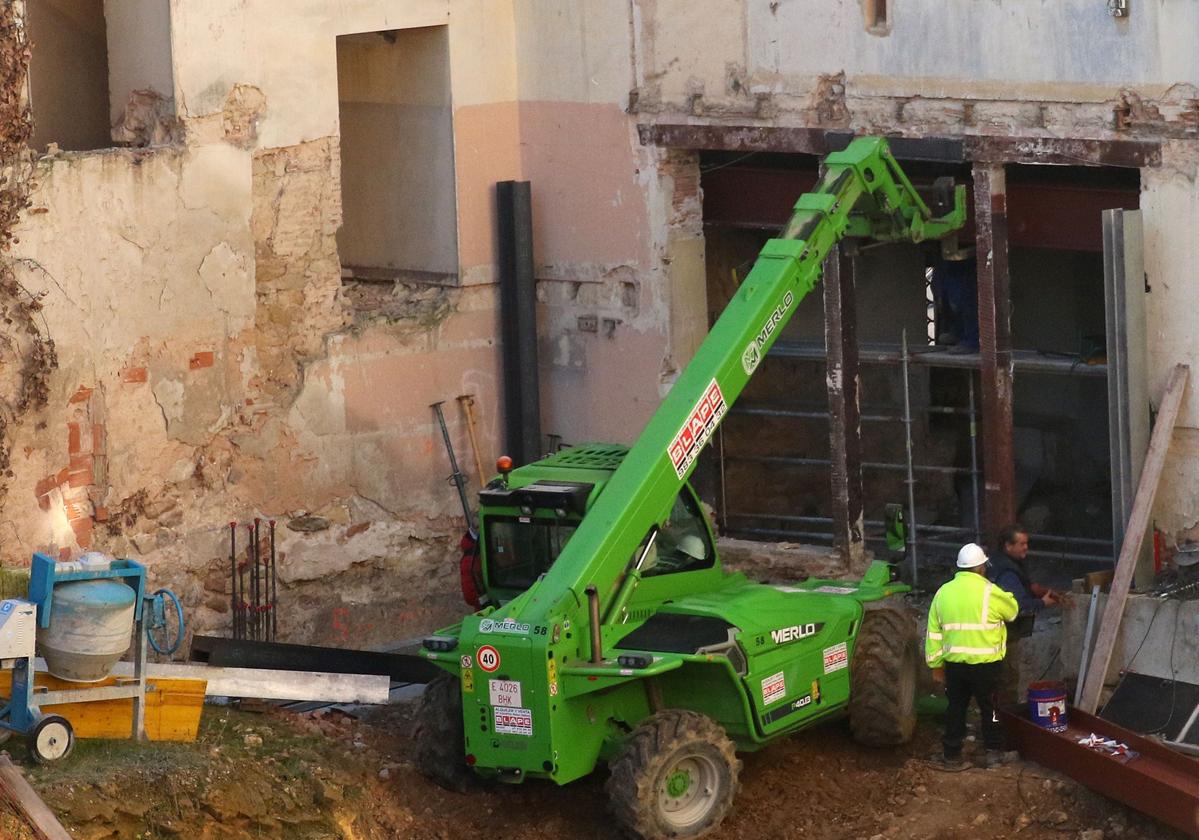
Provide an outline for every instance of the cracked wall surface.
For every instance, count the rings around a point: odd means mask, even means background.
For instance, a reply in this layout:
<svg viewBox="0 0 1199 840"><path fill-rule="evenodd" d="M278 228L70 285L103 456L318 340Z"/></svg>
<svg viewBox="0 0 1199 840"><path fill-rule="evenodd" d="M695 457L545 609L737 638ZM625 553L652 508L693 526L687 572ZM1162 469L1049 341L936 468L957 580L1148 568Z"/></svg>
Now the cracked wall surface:
<svg viewBox="0 0 1199 840"><path fill-rule="evenodd" d="M948 8L935 0L889 4L886 31L870 31L860 2L754 2L750 0L714 0L699 17L685 0L639 0L631 20L633 80L628 109L642 122L817 128L910 137L951 137L1077 138L1090 141L1148 140L1162 143L1162 164L1141 169L1141 207L1144 218L1151 393L1156 404L1171 366L1181 362L1199 370L1199 347L1184 315L1199 304L1199 286L1190 275L1196 258L1193 230L1199 219L1195 183L1199 168L1199 54L1190 47L1199 33L1199 7L1192 4L1138 3L1126 17L1114 18L1103 4L1077 0L997 0ZM1199 388L1192 385L1187 392L1153 518L1172 541L1199 540L1199 505L1192 496L1199 479L1195 434L1199 423Z"/></svg>
<svg viewBox="0 0 1199 840"><path fill-rule="evenodd" d="M416 635L458 616L456 546L463 523L430 403L443 399L451 438L472 486L478 478L458 394L475 395L484 471L504 446L495 259L495 181L532 181L544 429L569 441L633 441L708 329L699 154L641 146L636 126L653 121L834 128L910 135L1165 139L1162 166L1142 172L1154 379L1199 353L1185 317L1199 301L1186 271L1194 262L1197 89L1194 13L1146 3L1124 24L1103 16L1102 4L997 1L950 13L932 0L894 5L888 35L865 33L859 3L710 1L701 15L685 1L377 0L298 5L275 0L170 0L168 44L154 43L155 91L133 90L112 105L120 148L42 157L14 250L17 280L42 310L29 310L30 348L52 339L59 366L42 377L45 399L10 429L9 491L0 516L0 561L21 566L36 549L72 556L90 545L147 561L156 579L179 590L199 632L228 632L227 523L260 517L278 520L283 640L371 644ZM336 235L342 224L336 47L337 35L447 25L453 119L458 285L343 282ZM1179 534L1199 521L1190 490L1199 479L1199 389L1193 388L1159 499L1160 521ZM1038 14L1068 33L1047 59L1021 34ZM951 44L985 31L976 53L927 49L931 20ZM142 84L126 55L117 61L122 90Z"/></svg>

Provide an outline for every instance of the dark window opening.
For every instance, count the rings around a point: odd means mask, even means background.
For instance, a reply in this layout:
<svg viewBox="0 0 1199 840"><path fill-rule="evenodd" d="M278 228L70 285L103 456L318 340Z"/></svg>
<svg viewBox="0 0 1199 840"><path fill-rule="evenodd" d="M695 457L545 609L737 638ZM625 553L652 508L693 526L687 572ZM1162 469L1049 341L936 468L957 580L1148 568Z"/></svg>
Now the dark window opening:
<svg viewBox="0 0 1199 840"><path fill-rule="evenodd" d="M1034 550L1062 559L1111 558L1111 462L1107 413L1102 210L1138 207L1139 173L1108 168L1010 166L1008 174L1012 338L1015 361L1014 421L1017 511L1034 534ZM905 390L901 341L906 330L916 515L922 558L938 554L950 557L964 541L993 536L982 532L982 393L979 372L973 219L952 244L866 244L855 259L864 503L868 547L882 550L886 505L899 503L907 516ZM697 480L725 532L738 536L825 543L831 542L830 463L822 286L805 299L724 423L718 443L706 449ZM810 156L751 155L704 153L701 158L710 317L715 320L752 266L763 243L781 229L796 199L816 182L816 160ZM945 174L970 187L970 167L903 163L918 189ZM948 267L960 283L947 295L933 269Z"/></svg>
<svg viewBox="0 0 1199 840"><path fill-rule="evenodd" d="M457 282L458 266L452 118L447 27L440 26L348 35L337 38L343 224L337 235L344 280L358 285L390 287L397 283L451 285Z"/></svg>
<svg viewBox="0 0 1199 840"><path fill-rule="evenodd" d="M35 126L31 142L35 150L44 151L51 142L64 150L90 150L112 146L110 126L108 47L103 0L27 0L26 15L31 51L29 91Z"/></svg>
<svg viewBox="0 0 1199 840"><path fill-rule="evenodd" d="M84 151L121 146L141 147L173 143L179 136L174 104L174 81L170 40L170 7L167 0L124 0L106 3L101 0L26 0L26 19L31 46L29 89L34 128L31 144L38 151L45 151L52 142L65 151Z"/></svg>

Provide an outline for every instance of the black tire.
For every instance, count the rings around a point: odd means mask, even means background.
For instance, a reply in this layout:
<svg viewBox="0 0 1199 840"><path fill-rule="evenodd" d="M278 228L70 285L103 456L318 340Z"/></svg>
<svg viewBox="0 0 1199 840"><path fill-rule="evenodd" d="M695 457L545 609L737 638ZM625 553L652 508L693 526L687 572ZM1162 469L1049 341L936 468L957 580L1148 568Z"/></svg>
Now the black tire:
<svg viewBox="0 0 1199 840"><path fill-rule="evenodd" d="M30 753L37 763L45 765L55 764L64 760L72 753L75 741L71 724L64 718L57 715L49 715L42 718L27 735L27 745Z"/></svg>
<svg viewBox="0 0 1199 840"><path fill-rule="evenodd" d="M856 741L869 746L885 747L907 743L912 737L917 723L916 704L921 658L915 621L912 612L899 604L867 605L855 646L851 669L849 711L850 727Z"/></svg>
<svg viewBox="0 0 1199 840"><path fill-rule="evenodd" d="M416 731L416 766L423 775L447 790L463 793L470 789L476 776L466 763L460 679L449 674L441 674L427 684L418 709Z"/></svg>
<svg viewBox="0 0 1199 840"><path fill-rule="evenodd" d="M634 730L610 765L610 776L606 785L610 807L617 822L631 835L645 840L697 837L717 827L730 809L737 791L741 762L736 758L734 745L720 726L704 715L689 710L664 710L653 715Z"/></svg>

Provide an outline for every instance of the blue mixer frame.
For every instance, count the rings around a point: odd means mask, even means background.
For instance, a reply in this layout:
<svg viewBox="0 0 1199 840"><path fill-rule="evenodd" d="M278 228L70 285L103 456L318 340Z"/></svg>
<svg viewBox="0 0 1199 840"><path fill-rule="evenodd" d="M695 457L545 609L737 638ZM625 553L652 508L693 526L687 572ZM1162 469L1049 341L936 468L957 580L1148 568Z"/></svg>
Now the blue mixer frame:
<svg viewBox="0 0 1199 840"><path fill-rule="evenodd" d="M146 580L146 566L131 559L114 559L107 570L58 572L56 562L45 554L33 554L28 600L36 606L38 627L49 627L54 586L65 582L104 579L121 579L135 590L134 636L135 640L134 677L117 685L50 691L35 689L33 656L16 659L13 669L11 695L7 704L0 708L0 728L26 735L30 735L46 716L40 706L130 698L134 701L132 736L134 740L144 740L147 645L147 635L143 620Z"/></svg>

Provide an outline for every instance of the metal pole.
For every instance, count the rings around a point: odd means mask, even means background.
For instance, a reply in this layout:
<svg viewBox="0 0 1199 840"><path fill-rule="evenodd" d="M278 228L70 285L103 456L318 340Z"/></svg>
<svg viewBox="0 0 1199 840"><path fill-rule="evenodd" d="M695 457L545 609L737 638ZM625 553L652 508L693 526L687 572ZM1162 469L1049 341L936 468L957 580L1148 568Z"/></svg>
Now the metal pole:
<svg viewBox="0 0 1199 840"><path fill-rule="evenodd" d="M722 531L727 530L727 495L725 461L725 451L723 433L723 424L717 428L719 453L720 490L721 508L719 514L719 520Z"/></svg>
<svg viewBox="0 0 1199 840"><path fill-rule="evenodd" d="M466 480L459 468L443 414L442 408L443 400L430 404L435 412L438 420L452 469L452 473L449 479L456 487L463 510L467 529L473 539L477 536L465 488Z"/></svg>
<svg viewBox="0 0 1199 840"><path fill-rule="evenodd" d="M1075 707L1079 706L1087 669L1097 606L1097 602L1101 587L1096 584L1092 589L1088 612L1085 634L1083 641L1079 672L1074 701Z"/></svg>
<svg viewBox="0 0 1199 840"><path fill-rule="evenodd" d="M912 423L910 399L909 360L908 346L905 327L902 333L902 372L904 391L904 418L907 476L905 482L907 486L909 515L907 532L911 556L912 584L914 590L918 585L917 523L914 498L914 487Z"/></svg>
<svg viewBox="0 0 1199 840"><path fill-rule="evenodd" d="M969 428L971 455L971 473L973 514L974 522L975 542L981 545L981 523L979 489L979 478L977 440L977 433L978 429L973 376L973 370L968 368L967 373L969 388Z"/></svg>
<svg viewBox="0 0 1199 840"><path fill-rule="evenodd" d="M600 621L600 610L598 590L594 584L590 584L585 588L585 593L588 600L590 625L591 654L590 663L599 664L603 662L602 649L602 639Z"/></svg>

